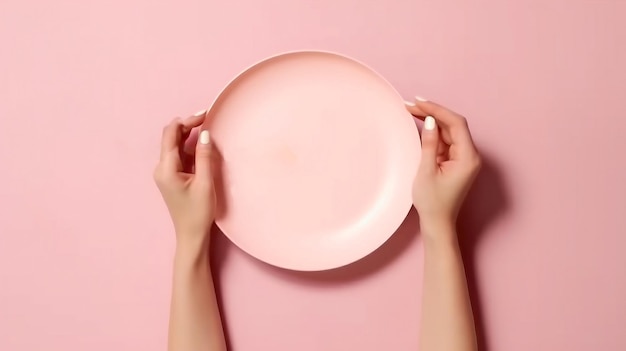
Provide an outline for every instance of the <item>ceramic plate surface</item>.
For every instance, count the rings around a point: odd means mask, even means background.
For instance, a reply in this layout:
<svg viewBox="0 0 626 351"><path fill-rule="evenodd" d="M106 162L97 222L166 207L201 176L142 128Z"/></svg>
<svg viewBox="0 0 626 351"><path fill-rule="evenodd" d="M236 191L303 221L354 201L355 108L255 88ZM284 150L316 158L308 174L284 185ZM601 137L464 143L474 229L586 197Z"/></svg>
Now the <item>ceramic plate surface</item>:
<svg viewBox="0 0 626 351"><path fill-rule="evenodd" d="M325 52L306 51L287 53L269 58L244 71L227 86L211 107L204 127L210 130L211 139L220 157L216 181L218 205L217 226L241 249L264 262L287 269L311 271L335 268L351 263L374 251L392 235L404 220L412 204L411 195L412 183L419 163L420 143L418 131L400 96L384 78L363 64L341 55Z"/></svg>

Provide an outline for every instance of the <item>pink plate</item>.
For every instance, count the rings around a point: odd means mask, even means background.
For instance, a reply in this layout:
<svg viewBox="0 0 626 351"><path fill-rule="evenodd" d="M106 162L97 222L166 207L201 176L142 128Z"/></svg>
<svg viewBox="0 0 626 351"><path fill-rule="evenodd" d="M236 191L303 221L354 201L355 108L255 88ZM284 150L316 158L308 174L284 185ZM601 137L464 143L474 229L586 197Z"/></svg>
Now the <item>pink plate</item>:
<svg viewBox="0 0 626 351"><path fill-rule="evenodd" d="M412 118L405 108L402 98L386 80L362 63L334 53L305 51L288 53L266 59L243 72L230 83L214 102L204 127L209 129L212 140L221 157L220 173L216 178L218 205L217 226L242 250L267 263L288 269L308 271L331 269L351 263L373 252L389 238L404 220L412 204L411 195L412 182L418 166L420 153L419 135Z"/></svg>

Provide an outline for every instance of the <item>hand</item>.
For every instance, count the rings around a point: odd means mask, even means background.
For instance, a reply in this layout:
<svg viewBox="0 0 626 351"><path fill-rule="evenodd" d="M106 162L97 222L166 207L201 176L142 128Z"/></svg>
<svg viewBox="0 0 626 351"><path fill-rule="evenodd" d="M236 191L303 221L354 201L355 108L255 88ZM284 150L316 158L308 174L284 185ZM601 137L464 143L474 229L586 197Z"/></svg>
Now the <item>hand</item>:
<svg viewBox="0 0 626 351"><path fill-rule="evenodd" d="M422 225L444 226L454 228L460 208L481 166L481 161L471 136L466 119L460 115L432 102L417 98L415 104L407 103L407 109L415 116L425 121L422 133L422 157L418 173L415 179L413 189L413 202L420 216L420 221Z"/></svg>
<svg viewBox="0 0 626 351"><path fill-rule="evenodd" d="M166 126L163 131L160 161L154 172L154 178L166 204L173 222L177 235L178 241L189 239L194 242L203 241L207 238L215 216L215 192L211 168L211 145L208 131L204 130L200 132L195 152L187 153L184 149L185 143L193 128L200 126L204 121L206 113L202 112L184 120L176 119Z"/></svg>

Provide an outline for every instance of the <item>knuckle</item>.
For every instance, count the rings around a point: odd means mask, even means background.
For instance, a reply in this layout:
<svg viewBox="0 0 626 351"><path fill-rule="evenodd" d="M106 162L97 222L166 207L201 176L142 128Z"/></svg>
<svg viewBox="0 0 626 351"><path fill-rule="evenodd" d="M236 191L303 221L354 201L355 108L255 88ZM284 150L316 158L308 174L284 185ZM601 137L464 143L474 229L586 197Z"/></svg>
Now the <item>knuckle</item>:
<svg viewBox="0 0 626 351"><path fill-rule="evenodd" d="M158 166L154 169L153 174L153 178L156 183L159 184L163 183L164 178L163 173L159 167Z"/></svg>
<svg viewBox="0 0 626 351"><path fill-rule="evenodd" d="M482 165L482 161L481 157L477 154L475 154L470 160L470 164L472 168L472 170L477 171L481 169Z"/></svg>
<svg viewBox="0 0 626 351"><path fill-rule="evenodd" d="M154 171L153 173L153 177L157 185L164 185L170 182L172 178L172 175L168 172L164 171L160 166L157 166Z"/></svg>
<svg viewBox="0 0 626 351"><path fill-rule="evenodd" d="M157 179L159 175L160 169L160 164L157 164L154 168L152 174L154 179Z"/></svg>
<svg viewBox="0 0 626 351"><path fill-rule="evenodd" d="M459 115L455 115L454 118L454 124L459 128L463 128L461 129L468 130L469 128L467 119L463 116Z"/></svg>
<svg viewBox="0 0 626 351"><path fill-rule="evenodd" d="M179 123L179 119L177 118L175 118L169 123L164 126L162 130L164 134L173 129L177 127Z"/></svg>
<svg viewBox="0 0 626 351"><path fill-rule="evenodd" d="M482 167L483 163L482 157L481 156L477 154L475 158L475 164L478 168Z"/></svg>

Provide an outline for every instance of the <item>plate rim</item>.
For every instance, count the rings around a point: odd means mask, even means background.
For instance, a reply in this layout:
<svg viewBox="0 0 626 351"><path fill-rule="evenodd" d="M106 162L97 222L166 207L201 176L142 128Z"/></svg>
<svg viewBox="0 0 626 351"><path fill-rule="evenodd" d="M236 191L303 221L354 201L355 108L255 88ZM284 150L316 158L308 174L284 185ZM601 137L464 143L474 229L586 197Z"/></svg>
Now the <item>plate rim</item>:
<svg viewBox="0 0 626 351"><path fill-rule="evenodd" d="M333 56L351 61L362 66L386 84L388 88L395 93L400 102L404 101L403 97L393 85L381 74L369 65L361 61L350 56L333 51L327 50L307 49L295 50L284 51L268 56L249 65L243 69L227 82L213 100L207 110L207 116L219 100L229 92L234 83L240 79L251 70L267 62L284 57L292 55L307 54L320 54ZM222 234L240 250L249 256L258 261L271 266L291 271L302 272L312 272L332 270L347 266L357 262L372 254L386 243L398 230L404 222L412 209L412 205L409 205L402 219L395 225L392 232L384 235L385 239L374 248L356 258L351 258L340 264L326 265L320 268L312 268L296 267L267 260L251 253L247 250L224 229L219 224L217 218L214 222ZM415 134L417 142L419 148L421 148L421 136L415 124ZM417 158L417 167L421 161L421 157Z"/></svg>

